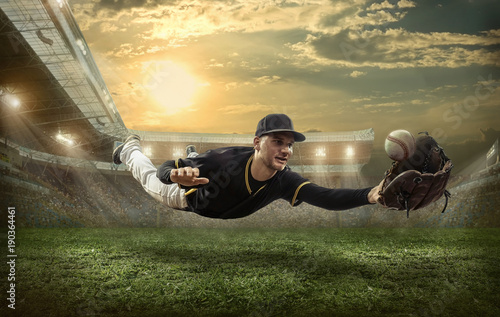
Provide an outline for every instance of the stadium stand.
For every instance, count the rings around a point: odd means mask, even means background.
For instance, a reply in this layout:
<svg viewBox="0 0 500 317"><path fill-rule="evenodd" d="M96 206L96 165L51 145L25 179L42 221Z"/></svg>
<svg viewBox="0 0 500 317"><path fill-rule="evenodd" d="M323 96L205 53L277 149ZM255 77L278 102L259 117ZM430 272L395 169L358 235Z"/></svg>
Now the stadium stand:
<svg viewBox="0 0 500 317"><path fill-rule="evenodd" d="M450 189L452 197L445 213L440 213L444 203L444 198L421 210L410 213L409 220L404 212L384 209L376 206L367 206L346 211L328 211L304 203L297 207L292 208L287 201L277 201L258 212L246 218L233 220L221 220L205 218L188 212L177 211L166 208L146 194L137 182L127 172L73 167L31 160L22 167L21 173L10 174L8 170L3 170L0 182L4 193L2 197L3 203L16 206L19 226L47 228L54 227L214 227L222 228L237 227L414 227L499 227L500 223L497 206L500 202L500 164L491 167L487 170L468 178L456 177L454 186ZM327 177L323 176L310 179L325 186L341 182L335 176Z"/></svg>

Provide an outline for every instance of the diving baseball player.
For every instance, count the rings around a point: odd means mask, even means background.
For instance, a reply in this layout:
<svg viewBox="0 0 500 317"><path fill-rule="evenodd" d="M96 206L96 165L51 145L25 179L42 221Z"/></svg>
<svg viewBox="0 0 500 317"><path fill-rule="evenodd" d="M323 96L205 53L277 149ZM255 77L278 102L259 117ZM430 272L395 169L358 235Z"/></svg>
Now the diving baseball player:
<svg viewBox="0 0 500 317"><path fill-rule="evenodd" d="M360 189L332 189L319 186L302 177L286 165L292 155L294 142L303 142L306 136L294 130L292 120L284 114L269 114L258 123L252 147L224 147L196 155L194 148L188 149L189 158L166 161L157 169L147 157L141 152L140 139L137 135L132 135L112 153L114 164L126 164L136 180L140 182L146 192L159 201L172 208L196 213L202 216L214 218L229 219L245 217L278 199L286 199L293 207L303 202L330 210L342 210L378 202L380 186Z"/></svg>

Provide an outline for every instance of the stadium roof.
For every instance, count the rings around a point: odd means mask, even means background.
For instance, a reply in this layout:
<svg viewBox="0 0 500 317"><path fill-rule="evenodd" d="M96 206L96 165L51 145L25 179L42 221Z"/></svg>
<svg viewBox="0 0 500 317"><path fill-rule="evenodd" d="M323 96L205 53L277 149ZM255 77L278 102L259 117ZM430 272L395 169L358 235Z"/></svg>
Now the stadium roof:
<svg viewBox="0 0 500 317"><path fill-rule="evenodd" d="M78 147L97 159L107 154L114 139L127 133L126 129L80 31L66 2L51 0L41 2L37 0L8 0L2 2L0 13L0 95L3 106L1 128L2 134L26 147L60 154L61 143Z"/></svg>
<svg viewBox="0 0 500 317"><path fill-rule="evenodd" d="M252 145L253 135L148 132L128 130L125 126L80 30L65 0L2 0L0 11L0 98L1 110L0 132L5 144L14 145L25 153L47 153L59 161L65 157L72 157L79 160L102 161L109 162L114 141L122 139L131 132L142 136L147 151L155 163L160 163L164 160L183 156L186 144L196 144L200 152L212 148L231 145ZM306 133L307 141L296 145L292 165L308 166L317 165L333 166L366 164L370 157L374 136L372 128L361 131Z"/></svg>

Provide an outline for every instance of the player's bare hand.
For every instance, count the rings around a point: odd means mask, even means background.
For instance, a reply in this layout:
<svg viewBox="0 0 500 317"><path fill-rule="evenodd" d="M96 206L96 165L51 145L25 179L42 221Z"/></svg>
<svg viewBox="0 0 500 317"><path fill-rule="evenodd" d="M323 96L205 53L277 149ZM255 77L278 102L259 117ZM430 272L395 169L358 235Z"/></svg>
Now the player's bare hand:
<svg viewBox="0 0 500 317"><path fill-rule="evenodd" d="M371 204L373 204L377 203L380 197L380 193L382 190L382 189L384 181L383 179L377 186L371 189L367 196L368 200Z"/></svg>
<svg viewBox="0 0 500 317"><path fill-rule="evenodd" d="M195 186L209 183L209 179L204 177L199 177L199 169L190 167L182 167L184 168L175 169L171 170L170 177L171 181L185 186Z"/></svg>

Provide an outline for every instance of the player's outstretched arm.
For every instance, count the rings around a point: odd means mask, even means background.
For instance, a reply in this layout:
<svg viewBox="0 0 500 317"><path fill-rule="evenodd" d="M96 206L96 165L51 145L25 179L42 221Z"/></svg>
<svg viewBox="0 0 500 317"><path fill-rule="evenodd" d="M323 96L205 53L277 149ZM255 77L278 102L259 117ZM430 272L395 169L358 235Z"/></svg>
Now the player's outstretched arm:
<svg viewBox="0 0 500 317"><path fill-rule="evenodd" d="M201 185L209 183L209 179L204 177L199 177L199 168L185 167L175 169L170 170L170 179L173 183L177 183L184 186L190 186L188 187L194 186Z"/></svg>

